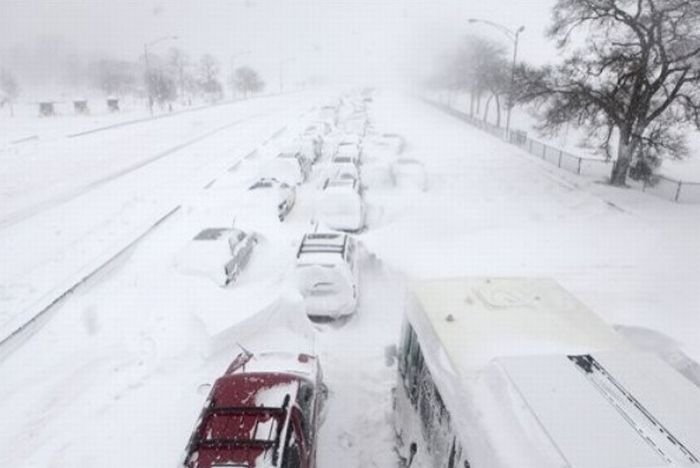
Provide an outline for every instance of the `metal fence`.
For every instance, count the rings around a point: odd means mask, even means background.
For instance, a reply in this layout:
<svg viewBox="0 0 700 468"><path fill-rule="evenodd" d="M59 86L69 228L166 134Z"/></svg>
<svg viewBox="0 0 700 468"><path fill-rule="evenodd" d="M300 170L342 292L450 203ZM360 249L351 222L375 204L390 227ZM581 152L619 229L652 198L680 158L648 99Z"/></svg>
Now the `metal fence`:
<svg viewBox="0 0 700 468"><path fill-rule="evenodd" d="M700 203L700 182L686 182L660 175L654 175L650 180L642 182L636 184L635 187L646 193L649 193L658 197L683 203Z"/></svg>
<svg viewBox="0 0 700 468"><path fill-rule="evenodd" d="M608 177L612 168L612 161L604 159L578 156L561 149L528 137L526 132L519 130L511 130L507 133L505 129L471 116L447 105L435 102L429 99L424 99L424 101L496 137L522 148L529 153L571 173L599 177ZM678 180L660 175L654 175L649 181L639 182L632 182L630 186L650 194L672 201L684 203L700 203L700 182L690 182Z"/></svg>

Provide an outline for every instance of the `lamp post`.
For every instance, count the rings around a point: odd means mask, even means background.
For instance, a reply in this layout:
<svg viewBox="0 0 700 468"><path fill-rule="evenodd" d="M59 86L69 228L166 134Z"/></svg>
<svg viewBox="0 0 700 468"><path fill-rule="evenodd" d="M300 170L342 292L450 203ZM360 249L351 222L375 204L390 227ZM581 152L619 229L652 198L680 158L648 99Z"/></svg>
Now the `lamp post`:
<svg viewBox="0 0 700 468"><path fill-rule="evenodd" d="M510 138L510 130L511 114L513 106L513 97L515 81L515 73L517 62L517 58L519 39L520 34L525 30L525 26L521 26L515 31L514 31L500 24L487 20L471 18L467 21L472 24L477 23L485 24L495 28L502 32L507 38L513 42L513 56L511 68L511 77L510 82L508 104L506 122L506 137Z"/></svg>
<svg viewBox="0 0 700 468"><path fill-rule="evenodd" d="M177 40L179 36L164 36L146 43L144 43L145 76L146 92L147 92L150 114L153 115L153 99L149 82L150 71L149 54L149 47L151 47L158 43L168 40Z"/></svg>
<svg viewBox="0 0 700 468"><path fill-rule="evenodd" d="M280 94L282 93L284 88L283 81L283 68L286 63L292 62L296 60L295 58L291 57L287 58L280 61L279 70L279 76Z"/></svg>

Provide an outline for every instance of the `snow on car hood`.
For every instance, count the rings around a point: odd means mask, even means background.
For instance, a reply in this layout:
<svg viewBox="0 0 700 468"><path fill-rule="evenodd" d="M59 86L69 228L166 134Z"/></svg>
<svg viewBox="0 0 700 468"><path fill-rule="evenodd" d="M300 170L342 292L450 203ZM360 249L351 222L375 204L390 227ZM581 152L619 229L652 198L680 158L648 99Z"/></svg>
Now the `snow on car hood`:
<svg viewBox="0 0 700 468"><path fill-rule="evenodd" d="M240 351L238 344L253 352L276 352L297 354L302 353L314 355L315 341L314 330L306 316L303 300L298 291L290 287L282 289L279 298L262 310L238 322L231 320L235 324L215 334L212 338L207 354L211 355L219 353L231 353L233 349ZM239 312L232 306L231 315L235 318Z"/></svg>
<svg viewBox="0 0 700 468"><path fill-rule="evenodd" d="M352 303L354 294L353 286L354 282L350 270L342 265L328 265L312 264L296 266L295 279L299 290L306 300L307 314L312 315L337 315L347 306Z"/></svg>
<svg viewBox="0 0 700 468"><path fill-rule="evenodd" d="M260 174L263 177L273 177L282 182L292 185L302 182L303 177L299 163L295 158L281 158L277 157L265 164Z"/></svg>
<svg viewBox="0 0 700 468"><path fill-rule="evenodd" d="M343 189L329 189L322 192L316 202L318 216L323 220L325 218L332 218L332 220L345 220L352 225L356 225L360 222L363 211L363 202L361 196L348 187Z"/></svg>

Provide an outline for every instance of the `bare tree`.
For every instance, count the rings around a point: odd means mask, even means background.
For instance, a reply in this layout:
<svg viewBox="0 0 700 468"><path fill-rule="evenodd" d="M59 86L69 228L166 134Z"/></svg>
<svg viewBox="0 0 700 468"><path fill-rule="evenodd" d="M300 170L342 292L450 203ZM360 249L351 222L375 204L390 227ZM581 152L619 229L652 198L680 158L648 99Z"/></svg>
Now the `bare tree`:
<svg viewBox="0 0 700 468"><path fill-rule="evenodd" d="M223 89L219 79L220 68L218 60L210 54L205 54L200 58L199 67L199 85L202 92L211 100L220 100L223 96Z"/></svg>
<svg viewBox="0 0 700 468"><path fill-rule="evenodd" d="M495 100L497 112L497 123L500 127L501 117L501 104L502 96L508 93L510 87L509 76L509 67L506 57L505 49L498 43L476 36L468 36L459 49L448 57L443 66L431 81L432 86L442 87L448 91L448 104L453 93L468 92L470 96L470 116L482 115L481 102L484 95L489 95L481 118L487 121L491 102Z"/></svg>
<svg viewBox="0 0 700 468"><path fill-rule="evenodd" d="M150 69L146 76L146 84L149 98L153 99L154 102L158 103L161 107L167 103L170 103L177 98L177 89L175 81L171 75L167 71L159 67Z"/></svg>
<svg viewBox="0 0 700 468"><path fill-rule="evenodd" d="M0 69L0 92L3 92L0 96L0 104L7 104L9 107L11 117L14 117L14 103L19 95L20 93L20 89L15 77L8 69Z"/></svg>
<svg viewBox="0 0 700 468"><path fill-rule="evenodd" d="M500 127L502 115L501 113L502 109L501 100L503 95L508 95L510 90L510 66L504 55L503 49L500 48L495 50L490 54L483 57L482 62L476 73L480 89L486 89L490 94L484 111L483 120L487 122L491 101L495 99L497 116L496 119L496 125Z"/></svg>
<svg viewBox="0 0 700 468"><path fill-rule="evenodd" d="M192 74L192 65L189 56L181 49L173 46L169 51L167 61L167 65L171 73L176 79L180 100L185 101L187 94L192 93L195 87L195 80Z"/></svg>
<svg viewBox="0 0 700 468"><path fill-rule="evenodd" d="M244 94L247 99L249 93L257 93L263 90L265 86L264 82L256 71L250 67L244 66L236 69L235 73L230 78L231 85Z"/></svg>
<svg viewBox="0 0 700 468"><path fill-rule="evenodd" d="M617 136L617 156L610 179L612 185L624 186L631 163L639 161L646 162L662 156L682 156L685 148L681 127L685 122L700 127L700 2L688 0L558 0L553 9L553 22L547 34L555 40L560 51L569 55L559 66L522 72L520 99L535 103L543 113L542 129L555 131L568 122L588 130L589 136L596 139L603 150L611 157L612 136ZM574 48L576 35L585 35L585 47Z"/></svg>

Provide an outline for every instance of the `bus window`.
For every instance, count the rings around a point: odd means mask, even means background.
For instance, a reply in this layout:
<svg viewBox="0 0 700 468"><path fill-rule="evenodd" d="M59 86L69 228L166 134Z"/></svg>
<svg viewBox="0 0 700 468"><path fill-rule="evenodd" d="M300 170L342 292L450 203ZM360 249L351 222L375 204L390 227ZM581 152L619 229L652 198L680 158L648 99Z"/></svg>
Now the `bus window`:
<svg viewBox="0 0 700 468"><path fill-rule="evenodd" d="M408 353L413 333L412 327L406 322L404 322L399 350L400 354L398 362L398 369L401 377L405 377L408 360Z"/></svg>
<svg viewBox="0 0 700 468"><path fill-rule="evenodd" d="M419 343L414 333L412 333L410 347L408 352L407 373L407 390L412 404L416 407L418 403L418 398L420 390L420 384L422 377L424 365L424 360Z"/></svg>
<svg viewBox="0 0 700 468"><path fill-rule="evenodd" d="M426 370L424 374L419 386L419 413L423 424L429 439L429 435L433 429L433 399L432 382L429 374Z"/></svg>

